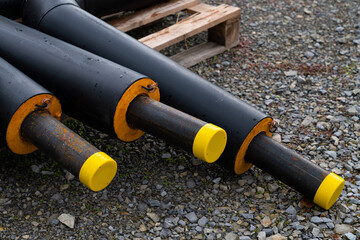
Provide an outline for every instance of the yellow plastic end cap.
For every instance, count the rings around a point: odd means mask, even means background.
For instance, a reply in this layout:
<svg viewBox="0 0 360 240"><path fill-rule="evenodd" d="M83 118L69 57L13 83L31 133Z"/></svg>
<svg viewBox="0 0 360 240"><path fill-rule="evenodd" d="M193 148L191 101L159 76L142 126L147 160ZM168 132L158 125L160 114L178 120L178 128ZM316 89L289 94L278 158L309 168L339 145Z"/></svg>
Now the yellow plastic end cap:
<svg viewBox="0 0 360 240"><path fill-rule="evenodd" d="M85 161L80 170L79 178L82 183L93 191L99 191L103 189L108 186L114 177L116 173L117 169L117 164L111 157L106 154L102 152L97 152L91 156Z"/></svg>
<svg viewBox="0 0 360 240"><path fill-rule="evenodd" d="M193 152L194 156L200 159L209 163L213 163L220 157L224 150L226 145L227 139L227 135L224 129L221 128L212 124L206 124L200 129L195 137L193 144Z"/></svg>
<svg viewBox="0 0 360 240"><path fill-rule="evenodd" d="M345 180L337 175L333 173L330 173L330 174L326 176L322 183L320 185L315 195L314 199L314 203L323 208L327 210L335 203L337 199L340 195L345 184Z"/></svg>

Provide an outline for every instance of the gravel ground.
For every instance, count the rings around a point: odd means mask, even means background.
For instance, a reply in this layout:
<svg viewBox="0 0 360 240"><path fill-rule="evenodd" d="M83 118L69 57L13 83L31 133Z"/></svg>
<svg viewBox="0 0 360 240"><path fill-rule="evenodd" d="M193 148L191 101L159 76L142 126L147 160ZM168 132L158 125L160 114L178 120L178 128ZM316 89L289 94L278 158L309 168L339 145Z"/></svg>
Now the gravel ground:
<svg viewBox="0 0 360 240"><path fill-rule="evenodd" d="M241 37L240 45L190 69L280 121L279 128L274 137L322 167L338 174L347 180L346 185L340 198L330 210L326 211L310 204L298 193L255 167L239 177L217 166L203 163L190 155L148 135L133 143L123 143L72 119L65 123L118 161L118 174L108 188L100 192L95 193L88 190L57 164L39 152L24 157L16 156L5 150L0 151L1 164L0 171L0 239L233 239L360 239L360 120L360 8L357 0L324 0L312 1L275 0L270 1L240 0L231 4L242 8ZM222 1L204 1L216 5Z"/></svg>

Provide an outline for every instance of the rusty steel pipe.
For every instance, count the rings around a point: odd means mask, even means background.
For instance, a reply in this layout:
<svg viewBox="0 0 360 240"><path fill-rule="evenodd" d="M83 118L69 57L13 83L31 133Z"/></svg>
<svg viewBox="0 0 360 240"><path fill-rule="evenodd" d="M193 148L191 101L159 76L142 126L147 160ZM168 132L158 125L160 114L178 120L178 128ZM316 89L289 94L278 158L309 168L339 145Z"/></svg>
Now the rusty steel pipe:
<svg viewBox="0 0 360 240"><path fill-rule="evenodd" d="M278 179L302 193L314 202L325 209L329 209L340 195L345 183L344 179L319 167L306 159L294 151L288 148L262 133L256 136L250 144L245 157L246 161L250 162L265 171L269 173Z"/></svg>
<svg viewBox="0 0 360 240"><path fill-rule="evenodd" d="M225 149L226 135L225 131L211 124L205 122L152 99L142 95L140 95L133 100L130 105L127 112L127 121L133 126L162 139L166 139L167 142L180 147L194 154L197 157L210 163L214 162L220 157L220 153L219 149ZM208 142L204 146L203 142Z"/></svg>
<svg viewBox="0 0 360 240"><path fill-rule="evenodd" d="M100 191L110 184L116 173L117 166L115 161L82 138L70 129L68 128L45 111L34 111L27 116L21 126L21 132L24 139L30 142L40 149L49 156L61 164L66 169L74 175L79 177L80 181L89 188L94 191Z"/></svg>

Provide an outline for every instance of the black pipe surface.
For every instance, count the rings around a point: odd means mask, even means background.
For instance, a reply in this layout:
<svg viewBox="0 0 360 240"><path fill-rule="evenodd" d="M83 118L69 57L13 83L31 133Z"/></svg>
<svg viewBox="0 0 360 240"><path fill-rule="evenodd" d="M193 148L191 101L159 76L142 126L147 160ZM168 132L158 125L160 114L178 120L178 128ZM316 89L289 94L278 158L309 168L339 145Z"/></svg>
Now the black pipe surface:
<svg viewBox="0 0 360 240"><path fill-rule="evenodd" d="M0 16L0 55L23 72L57 95L62 99L64 110L72 116L88 123L98 129L113 133L114 116L118 103L125 91L135 82L146 77L140 74L100 57L20 24Z"/></svg>
<svg viewBox="0 0 360 240"><path fill-rule="evenodd" d="M132 0L134 1L126 0L76 0L80 7L89 12L97 16L102 16L123 11L129 11L138 10L142 8L148 7L168 0ZM11 19L17 19L22 17L22 5L25 0L0 0L0 15L4 16ZM66 3L66 0L61 2L62 4Z"/></svg>
<svg viewBox="0 0 360 240"><path fill-rule="evenodd" d="M100 151L84 140L57 120L61 115L61 107L57 99L51 95L48 91L1 58L0 59L0 125L1 132L6 133L6 141L9 148L12 152L19 154L27 154L39 149L62 164L66 169L79 178L81 182L94 191L98 191L106 187L111 181L115 175L117 167L116 162L107 155Z"/></svg>
<svg viewBox="0 0 360 240"><path fill-rule="evenodd" d="M116 13L122 11L129 11L136 10L157 4L164 1L169 1L167 0L132 0L134 1L126 0L76 0L76 1L79 5L81 7L85 10L97 16L102 16L108 14Z"/></svg>
<svg viewBox="0 0 360 240"><path fill-rule="evenodd" d="M136 85L140 82L150 82L156 85L153 81L138 73L81 49L25 26L4 18L0 16L0 35L4 36L0 42L0 54L13 64L46 87L54 92L62 99L65 111L98 129L114 133L123 141L133 141L144 133L136 128L124 127L131 123L126 120L127 106L122 101L130 103L139 93L149 96L158 94L158 87L149 85ZM193 154L203 160L212 162L218 159L225 147L226 141L226 132L217 127L210 128L207 124L205 134L200 130L198 121L184 113L177 111L178 116L182 115L183 120L187 119L186 126L190 129L186 133L188 134L196 129L202 136L201 141L195 141L197 134L193 140ZM183 122L177 121L178 126L172 125L173 129L168 128L165 132L160 125L156 125L155 120L153 126L148 126L152 119L156 119L156 114L162 114L162 116L172 117L173 108L167 108L162 104L152 104L151 107L154 112L148 111L141 111L144 126L138 120L135 125L140 129L149 130L157 136L162 137L165 141L169 140L179 146L187 146L189 142L181 143L186 138L177 138L175 143L173 135ZM195 149L203 149L207 154L195 154ZM148 100L143 102L144 105L154 103ZM194 137L191 133L186 141ZM214 147L213 142L219 143Z"/></svg>
<svg viewBox="0 0 360 240"><path fill-rule="evenodd" d="M0 0L0 15L13 19L20 18L21 16L21 7L23 0Z"/></svg>
<svg viewBox="0 0 360 240"><path fill-rule="evenodd" d="M37 28L42 31L113 61L149 76L157 81L162 92L162 102L203 120L214 123L223 128L228 134L228 144L219 162L224 166L240 174L245 169L237 168L237 163L242 161L245 156L247 146L256 135L261 132L269 133L271 118L241 101L237 98L212 84L172 61L165 56L146 46L134 39L81 9L74 4L56 6L44 16L39 23L33 24L25 19L25 23ZM297 181L287 181L307 196L312 187L319 187L317 182L307 182L311 185L307 188L299 188ZM287 176L286 168L277 168L275 174ZM316 172L317 167L309 162L308 167ZM282 158L278 159L285 165L289 163L287 159ZM31 0L27 2L30 5L39 0ZM298 176L307 180L309 176ZM254 161L262 167L260 162ZM311 170L305 173L311 174ZM25 5L25 10L29 7Z"/></svg>
<svg viewBox="0 0 360 240"><path fill-rule="evenodd" d="M237 157L242 162L245 154L244 148L238 155L240 148L250 133L260 122L270 120L270 117L250 106L232 95L172 61L165 56L146 46L124 33L118 30L76 6L75 0L72 4L62 5L60 0L57 7L52 8L39 22L35 23L24 14L24 22L29 25L58 38L80 47L139 72L146 74L157 82L161 91L161 101L166 104L205 121L213 123L224 129L228 135L228 143L223 154L218 162L229 169L234 171L234 165ZM49 0L29 0L25 5L24 13L33 11L35 6ZM244 169L235 169L236 172L240 172ZM51 2L56 5L57 0ZM269 125L262 128L269 129Z"/></svg>

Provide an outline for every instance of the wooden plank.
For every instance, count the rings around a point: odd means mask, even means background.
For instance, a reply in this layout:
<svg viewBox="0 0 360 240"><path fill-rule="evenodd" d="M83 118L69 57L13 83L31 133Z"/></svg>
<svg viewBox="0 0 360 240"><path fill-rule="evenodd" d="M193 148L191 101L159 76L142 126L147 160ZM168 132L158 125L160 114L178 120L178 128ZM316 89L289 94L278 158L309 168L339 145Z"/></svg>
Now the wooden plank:
<svg viewBox="0 0 360 240"><path fill-rule="evenodd" d="M223 46L213 42L206 42L191 48L183 52L177 54L171 57L170 58L174 61L187 68L193 66L202 61L206 59L222 53L227 50L238 45L239 41L237 40L230 45L228 46Z"/></svg>
<svg viewBox="0 0 360 240"><path fill-rule="evenodd" d="M147 36L139 40L150 47L158 51L190 37L226 21L226 20L239 17L241 12L239 8L234 7L224 4L213 8L212 8L193 16L188 19L177 24L171 26L153 34Z"/></svg>
<svg viewBox="0 0 360 240"><path fill-rule="evenodd" d="M155 21L167 16L188 8L200 3L201 3L201 0L186 0L180 1L176 0L172 0L172 1L161 3L151 7L137 11L135 13L116 19L111 20L107 23L124 32L131 30Z"/></svg>
<svg viewBox="0 0 360 240"><path fill-rule="evenodd" d="M235 18L224 22L216 26L209 29L208 32L208 41L215 42L221 45L226 46L230 45L231 44L239 39L240 34L239 30L240 18Z"/></svg>

